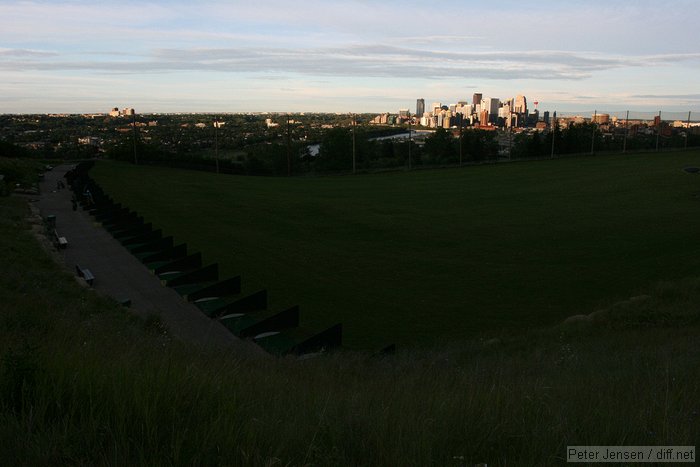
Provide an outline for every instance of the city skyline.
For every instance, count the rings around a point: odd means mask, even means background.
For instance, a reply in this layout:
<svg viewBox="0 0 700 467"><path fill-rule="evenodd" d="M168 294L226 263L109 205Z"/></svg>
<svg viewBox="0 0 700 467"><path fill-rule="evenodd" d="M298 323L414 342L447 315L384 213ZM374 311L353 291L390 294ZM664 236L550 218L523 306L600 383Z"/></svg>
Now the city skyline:
<svg viewBox="0 0 700 467"><path fill-rule="evenodd" d="M681 112L700 112L700 35L693 23L700 10L698 1L649 2L595 1L572 5L567 2L545 1L523 6L521 2L503 1L496 7L474 2L442 2L439 8L414 1L374 3L362 0L338 3L313 0L298 6L275 0L258 5L236 2L128 1L117 4L76 1L7 1L0 5L0 113L102 113L114 106L135 108L140 112L378 112L415 106L417 96L428 102L470 100L473 92L500 99L524 95L544 109L562 112L587 112L594 109Z"/></svg>

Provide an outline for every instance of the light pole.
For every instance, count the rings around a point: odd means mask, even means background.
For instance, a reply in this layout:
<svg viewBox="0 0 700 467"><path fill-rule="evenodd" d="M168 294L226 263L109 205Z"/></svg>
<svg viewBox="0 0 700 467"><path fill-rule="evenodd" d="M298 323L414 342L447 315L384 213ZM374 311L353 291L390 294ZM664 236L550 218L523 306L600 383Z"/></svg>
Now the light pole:
<svg viewBox="0 0 700 467"><path fill-rule="evenodd" d="M287 123L287 167L288 171L287 176L291 176L291 144L290 137L291 139L290 132L290 117L288 113L286 117Z"/></svg>
<svg viewBox="0 0 700 467"><path fill-rule="evenodd" d="M626 147L628 135L629 127L628 128L629 120L629 109L626 113L625 126L625 133L623 143L623 153L626 153Z"/></svg>
<svg viewBox="0 0 700 467"><path fill-rule="evenodd" d="M551 153L550 158L552 159L554 158L555 142L556 133L557 127L557 121L555 116L553 116L552 121L552 131L551 129L552 136ZM554 115L556 115L556 111L555 110Z"/></svg>
<svg viewBox="0 0 700 467"><path fill-rule="evenodd" d="M597 110L594 110L594 113L592 125L592 132L591 151L591 155L595 154L594 153L594 149L595 137L597 126L596 122L597 118Z"/></svg>
<svg viewBox="0 0 700 467"><path fill-rule="evenodd" d="M218 133L219 123L216 119L214 122L215 144L215 156L216 172L218 175L219 171L219 160L218 139Z"/></svg>
<svg viewBox="0 0 700 467"><path fill-rule="evenodd" d="M463 117L459 119L459 164L460 168L462 166L463 154L463 143L462 139L463 135Z"/></svg>
<svg viewBox="0 0 700 467"><path fill-rule="evenodd" d="M412 143L411 126L411 115L409 111L408 116L408 127L409 131L408 152L408 170L411 170L412 161L411 158L411 147Z"/></svg>
<svg viewBox="0 0 700 467"><path fill-rule="evenodd" d="M661 129L661 111L659 111L658 118L657 130L656 141L656 152L660 151L659 150L660 135Z"/></svg>
<svg viewBox="0 0 700 467"><path fill-rule="evenodd" d="M509 139L508 137L509 147L509 161L512 160L512 136L513 132L512 127L512 117L510 111L508 117L508 122L507 126L508 128L508 133Z"/></svg>
<svg viewBox="0 0 700 467"><path fill-rule="evenodd" d="M352 118L351 122L352 138L352 173L355 174L356 172L356 142L355 133L356 119L355 114L351 114Z"/></svg>
<svg viewBox="0 0 700 467"><path fill-rule="evenodd" d="M133 139L133 143L134 161L135 165L138 165L137 150L137 142L136 125L135 110L132 115L132 121Z"/></svg>

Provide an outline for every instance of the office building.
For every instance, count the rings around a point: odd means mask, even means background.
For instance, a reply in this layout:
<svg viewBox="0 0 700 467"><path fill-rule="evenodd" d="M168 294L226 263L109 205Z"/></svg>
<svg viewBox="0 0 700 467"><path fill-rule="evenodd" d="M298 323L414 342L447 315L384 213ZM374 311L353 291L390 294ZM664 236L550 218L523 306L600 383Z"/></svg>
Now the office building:
<svg viewBox="0 0 700 467"><path fill-rule="evenodd" d="M419 117L422 117L425 112L425 100L422 98L418 98L420 99L417 99L416 107L416 111L415 115Z"/></svg>

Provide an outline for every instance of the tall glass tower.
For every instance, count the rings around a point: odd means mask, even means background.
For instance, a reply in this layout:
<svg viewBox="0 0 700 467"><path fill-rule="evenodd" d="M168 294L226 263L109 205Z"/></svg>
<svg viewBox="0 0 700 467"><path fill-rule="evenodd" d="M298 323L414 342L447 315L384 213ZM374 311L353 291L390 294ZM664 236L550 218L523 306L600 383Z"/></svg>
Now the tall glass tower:
<svg viewBox="0 0 700 467"><path fill-rule="evenodd" d="M419 98L418 100L417 98L416 110L416 114L415 114L418 118L422 117L425 111L425 102L423 98Z"/></svg>

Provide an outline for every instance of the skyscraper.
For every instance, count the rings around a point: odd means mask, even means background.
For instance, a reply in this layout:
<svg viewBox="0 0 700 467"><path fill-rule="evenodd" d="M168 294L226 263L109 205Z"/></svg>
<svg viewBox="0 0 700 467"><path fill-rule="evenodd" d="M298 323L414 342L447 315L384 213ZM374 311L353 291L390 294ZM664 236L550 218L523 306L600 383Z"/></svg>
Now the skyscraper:
<svg viewBox="0 0 700 467"><path fill-rule="evenodd" d="M482 100L482 111L484 110L488 111L490 120L491 122L495 122L498 116L498 111L500 106L500 102L498 98L486 98Z"/></svg>
<svg viewBox="0 0 700 467"><path fill-rule="evenodd" d="M482 95L481 93L474 93L473 95L472 104L475 106L481 103Z"/></svg>
<svg viewBox="0 0 700 467"><path fill-rule="evenodd" d="M527 104L526 97L521 95L517 95L519 96L516 96L514 110L515 113L527 115Z"/></svg>
<svg viewBox="0 0 700 467"><path fill-rule="evenodd" d="M423 98L419 98L418 100L417 98L416 109L416 117L417 115L419 119L422 117L425 111L425 102Z"/></svg>

